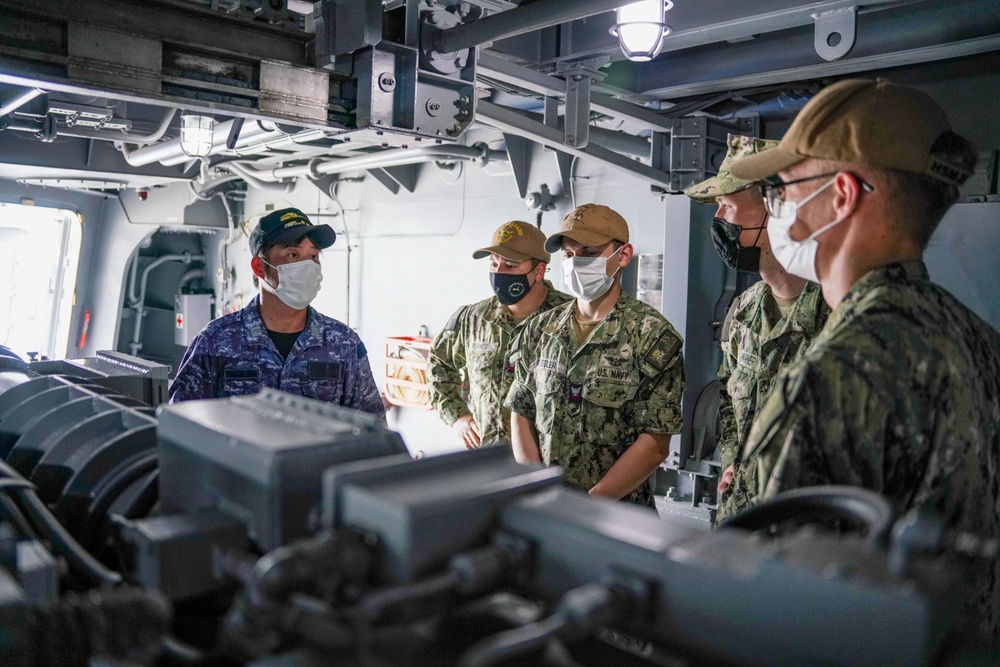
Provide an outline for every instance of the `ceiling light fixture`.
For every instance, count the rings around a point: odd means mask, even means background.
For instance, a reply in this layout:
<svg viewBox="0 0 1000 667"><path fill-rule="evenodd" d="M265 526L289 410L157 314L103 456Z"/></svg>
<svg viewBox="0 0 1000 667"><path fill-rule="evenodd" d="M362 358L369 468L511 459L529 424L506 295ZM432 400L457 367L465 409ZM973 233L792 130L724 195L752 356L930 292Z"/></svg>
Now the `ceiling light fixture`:
<svg viewBox="0 0 1000 667"><path fill-rule="evenodd" d="M181 118L180 146L183 152L190 157L204 157L210 153L213 145L214 118L210 116L183 114Z"/></svg>
<svg viewBox="0 0 1000 667"><path fill-rule="evenodd" d="M617 9L617 22L609 32L618 37L622 51L628 59L637 62L646 62L652 60L659 52L663 45L664 37L673 31L665 22L665 13L673 7L673 0L640 0Z"/></svg>

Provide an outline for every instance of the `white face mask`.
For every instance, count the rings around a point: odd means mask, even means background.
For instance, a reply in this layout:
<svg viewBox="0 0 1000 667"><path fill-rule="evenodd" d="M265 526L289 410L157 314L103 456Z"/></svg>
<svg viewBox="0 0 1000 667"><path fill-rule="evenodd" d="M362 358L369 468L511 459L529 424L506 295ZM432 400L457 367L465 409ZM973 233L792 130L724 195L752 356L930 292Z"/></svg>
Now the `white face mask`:
<svg viewBox="0 0 1000 667"><path fill-rule="evenodd" d="M801 241L792 240L790 230L796 221L798 210L832 184L835 179L831 178L827 183L799 202L785 202L789 212L780 217L770 216L767 228L772 253L778 262L789 274L819 283L815 265L819 245L816 237L843 221L846 218L840 218L822 227Z"/></svg>
<svg viewBox="0 0 1000 667"><path fill-rule="evenodd" d="M262 287L275 295L284 303L294 309L300 310L306 308L312 301L319 291L322 280L322 270L320 264L312 260L308 259L287 264L275 266L261 260L265 264L275 269L278 274L278 282L277 287L272 286L265 278L261 280Z"/></svg>
<svg viewBox="0 0 1000 667"><path fill-rule="evenodd" d="M610 276L607 275L607 263L613 257L625 246L623 246L607 257L572 257L563 259L562 264L565 288L572 295L584 301L593 301L604 295L611 287L618 270Z"/></svg>

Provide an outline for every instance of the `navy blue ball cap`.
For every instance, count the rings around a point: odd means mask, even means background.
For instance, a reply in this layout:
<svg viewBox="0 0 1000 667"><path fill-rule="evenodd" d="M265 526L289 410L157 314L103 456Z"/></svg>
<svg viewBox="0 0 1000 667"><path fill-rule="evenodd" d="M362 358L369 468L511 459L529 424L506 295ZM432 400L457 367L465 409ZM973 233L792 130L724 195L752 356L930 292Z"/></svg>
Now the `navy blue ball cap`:
<svg viewBox="0 0 1000 667"><path fill-rule="evenodd" d="M294 244L307 235L318 249L324 249L333 245L336 239L336 234L328 224L314 225L303 212L295 208L286 208L274 211L262 217L251 233L249 243L252 255L257 256L262 248L267 245L288 245Z"/></svg>

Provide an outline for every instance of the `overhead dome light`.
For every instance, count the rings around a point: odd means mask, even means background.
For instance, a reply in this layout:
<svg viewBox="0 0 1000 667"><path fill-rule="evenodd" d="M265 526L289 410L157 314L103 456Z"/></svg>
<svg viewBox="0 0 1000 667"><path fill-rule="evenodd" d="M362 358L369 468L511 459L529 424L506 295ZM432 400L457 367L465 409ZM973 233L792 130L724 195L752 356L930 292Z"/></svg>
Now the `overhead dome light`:
<svg viewBox="0 0 1000 667"><path fill-rule="evenodd" d="M181 118L180 146L183 152L190 157L203 157L208 155L211 151L213 144L214 118L210 116L183 114Z"/></svg>
<svg viewBox="0 0 1000 667"><path fill-rule="evenodd" d="M674 6L672 0L640 0L617 9L617 23L611 29L611 33L618 37L622 51L629 60L640 62L650 61L658 54L663 45L663 40L672 30L665 22L665 13Z"/></svg>

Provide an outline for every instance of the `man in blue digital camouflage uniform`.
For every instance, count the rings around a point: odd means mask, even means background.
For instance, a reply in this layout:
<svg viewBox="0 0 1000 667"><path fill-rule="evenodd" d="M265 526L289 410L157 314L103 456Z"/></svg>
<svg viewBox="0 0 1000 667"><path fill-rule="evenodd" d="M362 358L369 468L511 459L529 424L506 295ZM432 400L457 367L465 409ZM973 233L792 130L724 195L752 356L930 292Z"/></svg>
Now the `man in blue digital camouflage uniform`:
<svg viewBox="0 0 1000 667"><path fill-rule="evenodd" d="M732 162L731 173L739 179L770 181L763 188L770 215L768 228L773 254L789 273L821 282L824 299L833 309L827 324L804 355L783 371L752 425L736 476L752 475L737 506L748 505L786 489L825 484L860 486L883 494L897 514L916 508L936 510L950 529L1000 539L1000 334L930 279L922 255L939 221L959 196L959 187L973 172L978 156L971 144L953 131L944 110L923 92L881 80L844 80L824 89L803 108L777 147ZM1000 559L992 557L953 593L975 615L984 634L996 636L1000 619Z"/></svg>
<svg viewBox="0 0 1000 667"><path fill-rule="evenodd" d="M309 305L319 290L322 279L319 253L333 244L337 236L329 225L313 225L302 211L290 207L263 216L249 237L255 286L261 287L259 296L243 309L212 321L194 339L187 350L169 390L169 402L253 394L270 387L382 416L384 408L370 368L365 347L355 332L341 322L323 315Z"/></svg>

